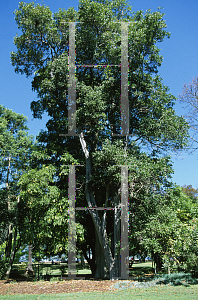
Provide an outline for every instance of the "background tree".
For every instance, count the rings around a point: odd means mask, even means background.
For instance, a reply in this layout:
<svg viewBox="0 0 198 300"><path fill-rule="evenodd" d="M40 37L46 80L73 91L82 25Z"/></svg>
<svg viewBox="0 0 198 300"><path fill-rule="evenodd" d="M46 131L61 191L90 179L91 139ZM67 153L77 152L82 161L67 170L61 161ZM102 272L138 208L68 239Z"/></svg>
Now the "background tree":
<svg viewBox="0 0 198 300"><path fill-rule="evenodd" d="M115 213L107 217L107 212L90 211L92 226L95 230L95 237L90 234L89 245L95 248L95 277L105 277L105 263L111 279L120 274L119 256L118 251L120 239L120 217L118 207L120 196L120 169L117 165L129 165L130 205L145 197L148 191L158 192L168 184L167 179L169 175L169 159L160 158L163 152L172 149L178 149L185 146L188 126L184 119L176 115L174 109L175 98L170 94L157 73L162 61L156 43L163 41L164 37L169 37L163 17L160 11L150 13L152 11L132 13L131 7L123 0L115 1L95 1L81 0L79 4L78 13L72 7L67 10L61 10L53 15L49 8L42 5L20 3L18 8L15 12L15 18L18 26L22 32L21 36L16 36L14 40L17 50L11 54L12 63L16 72L29 76L33 76L32 87L38 94L38 100L32 102L31 107L34 117L40 118L45 111L49 114L47 130L40 133L39 142L44 145L57 168L62 168L61 157L69 155L80 164L86 166L86 171L81 167L77 172L77 180L79 187L76 206L85 206L92 207L112 205L115 209ZM112 133L120 134L120 82L121 76L119 67L97 68L86 68L81 65L119 65L121 49L121 28L120 21L130 21L128 39L129 71L128 84L130 115L130 133L132 137L113 136ZM78 136L74 137L64 136L59 136L68 132L68 69L69 26L68 22L77 22L76 27L76 61L79 66L76 70L76 125ZM57 184L62 191L66 191L67 184L64 175L57 178ZM89 230L91 223L85 224L83 217L79 212L76 219L85 226L85 231ZM148 172L154 167L158 168L162 165L162 172L152 178L153 172Z"/></svg>
<svg viewBox="0 0 198 300"><path fill-rule="evenodd" d="M191 186L193 185L185 185L181 188L183 188L183 192L189 196L193 200L197 199L198 195L198 189L195 189Z"/></svg>
<svg viewBox="0 0 198 300"><path fill-rule="evenodd" d="M20 246L21 239L20 238L20 215L19 211L20 199L20 189L18 185L19 180L23 173L28 170L30 158L33 148L33 137L28 135L26 126L27 118L20 114L18 114L0 105L0 180L1 188L0 192L2 197L1 198L2 213L3 217L1 219L1 243L5 243L5 261L9 263L6 275L8 278L16 251Z"/></svg>
<svg viewBox="0 0 198 300"><path fill-rule="evenodd" d="M197 149L198 137L197 139L198 127L198 77L195 77L190 84L184 84L183 91L180 95L179 98L180 101L185 104L185 110L187 111L185 115L186 118L189 123L191 130L191 137L192 143L190 148L193 149Z"/></svg>
<svg viewBox="0 0 198 300"><path fill-rule="evenodd" d="M66 253L67 249L67 240L68 204L67 200L63 197L62 193L56 184L56 176L62 171L56 169L56 167L49 163L52 157L46 156L44 148L33 142L33 136L28 136L26 127L27 118L0 105L0 138L1 148L0 157L1 183L0 196L1 194L0 205L1 209L0 228L1 277L5 276L9 277L12 265L16 254L20 247L29 246L28 266L26 271L33 272L32 265L32 252L35 257L37 252L41 257L47 255L48 256L56 254ZM78 239L82 239L83 234L82 227L77 223L77 233ZM62 156L63 165L68 162L68 159ZM66 174L66 168L61 172ZM73 160L68 163L77 163ZM47 167L44 162L48 163Z"/></svg>
<svg viewBox="0 0 198 300"><path fill-rule="evenodd" d="M24 214L23 225L23 241L31 241L33 257L40 259L45 256L49 257L56 255L67 254L68 240L68 200L65 196L69 187L66 185L66 190L62 191L59 187L57 177L57 173L60 176L68 176L69 168L64 164L74 163L78 163L73 160L68 161L68 157L62 156L62 168L58 170L53 164L50 164L51 158L45 154L44 148L38 149L32 153L31 169L29 171L22 175L19 181L19 185L21 190L21 205L20 207L22 211L27 211L28 213ZM83 238L83 234L82 225L76 223L77 238L78 244Z"/></svg>
<svg viewBox="0 0 198 300"><path fill-rule="evenodd" d="M150 211L147 210L147 221L143 222L134 234L139 242L140 247L139 248L144 255L148 255L148 252L153 257L156 264L157 272L163 267L170 273L172 266L176 262L179 270L189 271L197 269L198 264L197 257L197 236L198 232L197 221L197 213L198 211L197 200L188 196L183 192L182 187L174 186L172 188L168 189L162 194L154 195L155 203L155 207Z"/></svg>
<svg viewBox="0 0 198 300"><path fill-rule="evenodd" d="M32 169L21 177L20 181L21 191L21 197L23 201L21 209L28 211L24 219L24 240L31 241L31 245L33 245L33 253L40 252L40 259L42 254L49 256L56 254L66 249L67 239L67 217L64 215L68 208L68 202L60 197L59 189L54 184L54 180L55 168L52 166L47 166L43 165L40 169ZM65 225L63 231L63 223Z"/></svg>

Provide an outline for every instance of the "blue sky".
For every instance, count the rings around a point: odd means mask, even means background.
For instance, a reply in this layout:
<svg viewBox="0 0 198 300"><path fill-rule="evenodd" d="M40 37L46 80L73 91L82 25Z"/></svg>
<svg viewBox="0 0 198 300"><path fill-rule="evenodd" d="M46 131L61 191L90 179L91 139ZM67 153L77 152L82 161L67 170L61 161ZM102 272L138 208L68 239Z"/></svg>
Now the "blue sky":
<svg viewBox="0 0 198 300"><path fill-rule="evenodd" d="M134 0L129 2L133 7L133 11L141 10L146 11L148 8L155 12L159 7L163 7L164 17L167 25L167 29L171 34L171 38L162 42L159 47L164 58L163 63L159 71L165 85L169 86L171 93L177 97L182 92L183 84L188 83L195 77L198 76L198 17L197 19L198 4L197 0ZM10 62L10 52L15 50L13 39L16 33L20 33L15 22L13 12L18 6L19 0L8 0L1 2L0 17L0 103L18 113L21 113L28 117L29 121L30 134L37 135L40 129L44 129L47 118L45 115L42 120L33 119L30 109L30 102L36 99L36 94L31 91L31 78L27 79L24 75L19 75L14 73L14 69ZM185 152L179 154L173 154L172 158L174 170L173 181L180 185L187 185L191 184L194 188L198 188L198 152L196 151L192 154ZM43 3L51 8L52 12L56 12L60 8L66 8L73 6L77 10L78 1L54 0L43 0ZM182 107L182 105L178 103L175 108L178 115L182 115L186 112ZM41 3L41 1L35 1L35 3ZM23 1L28 3L32 1Z"/></svg>

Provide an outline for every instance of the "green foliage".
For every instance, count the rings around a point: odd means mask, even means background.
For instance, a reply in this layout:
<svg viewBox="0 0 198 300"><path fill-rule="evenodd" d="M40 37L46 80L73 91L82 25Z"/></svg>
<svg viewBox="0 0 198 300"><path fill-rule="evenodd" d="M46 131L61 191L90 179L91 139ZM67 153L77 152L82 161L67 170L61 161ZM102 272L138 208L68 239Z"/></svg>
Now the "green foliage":
<svg viewBox="0 0 198 300"><path fill-rule="evenodd" d="M15 11L15 19L23 35L15 37L15 43L17 47L17 52L11 54L11 59L16 72L24 73L29 76L34 73L32 84L33 88L37 92L40 99L32 103L31 107L35 117L40 117L45 110L52 119L47 124L49 136L52 125L60 133L65 133L67 124L68 64L68 58L69 28L68 21L80 21L76 26L76 60L78 64L120 64L119 58L121 51L121 25L113 21L130 20L129 29L129 92L130 114L130 132L152 147L167 147L180 148L185 142L186 131L188 126L182 118L175 115L173 107L175 99L172 95L168 94L168 88L164 86L161 79L157 74L157 69L161 64L162 60L156 43L171 35L165 30L166 25L163 19L163 14L159 11L151 13L152 11L132 13L130 7L126 5L125 1L115 2L80 1L78 13L72 9L60 10L53 16L48 7L32 3L26 4L21 2L18 10ZM76 71L77 85L77 130L86 132L88 138L97 145L105 134L109 140L112 129L114 133L119 132L120 124L119 112L120 82L120 68L104 68L103 73L101 67L95 68L86 68L78 67Z"/></svg>
<svg viewBox="0 0 198 300"><path fill-rule="evenodd" d="M163 195L155 195L155 207L151 210L146 222L140 225L139 230L133 235L138 239L139 243L143 246L142 251L148 252L160 256L163 261L163 265L166 270L172 271L175 264L181 269L188 271L192 270L197 271L198 262L197 260L198 254L197 249L198 245L198 241L197 237L198 233L197 218L197 204L183 192L181 187L176 186L170 189L167 189Z"/></svg>
<svg viewBox="0 0 198 300"><path fill-rule="evenodd" d="M29 212L25 216L23 222L23 237L24 241L29 241L33 246L33 253L35 257L40 258L43 256L47 256L65 253L67 253L68 243L68 210L69 206L68 199L65 195L65 191L62 191L59 187L59 178L68 174L69 171L66 165L70 160L70 163L76 163L76 159L75 161L70 154L65 154L61 159L62 163L61 168L57 169L54 165L48 163L47 165L41 163L40 167L30 169L27 173L23 174L19 180L19 184L21 191L21 210ZM77 239L80 243L83 239L83 229L82 225L77 223L76 228ZM40 157L38 152L34 152L33 157ZM45 156L46 162L49 157ZM68 188L67 183L64 189Z"/></svg>
<svg viewBox="0 0 198 300"><path fill-rule="evenodd" d="M68 205L66 200L60 193L59 189L54 183L54 178L56 169L53 165L43 166L39 169L32 169L21 177L19 184L21 188L21 196L23 200L21 203L22 209L28 211L28 218L26 217L24 221L24 239L31 242L34 247L34 251L42 251L42 246L43 248L44 254L49 255L56 254L67 249L67 221L68 217L67 215Z"/></svg>
<svg viewBox="0 0 198 300"><path fill-rule="evenodd" d="M0 265L0 280L4 279L5 277L8 265L8 263L5 258L4 256L3 258L3 254L1 254Z"/></svg>
<svg viewBox="0 0 198 300"><path fill-rule="evenodd" d="M0 226L0 243L5 246L4 253L1 254L3 270L7 267L9 261L9 267L12 265L14 256L20 244L20 234L22 229L21 212L19 207L20 199L20 189L18 185L19 180L24 172L27 172L30 166L30 159L34 146L33 137L28 135L27 130L27 118L8 109L1 105L0 106L0 179L0 186L1 184L0 193L1 197L0 204L1 211ZM23 212L24 216L27 213Z"/></svg>

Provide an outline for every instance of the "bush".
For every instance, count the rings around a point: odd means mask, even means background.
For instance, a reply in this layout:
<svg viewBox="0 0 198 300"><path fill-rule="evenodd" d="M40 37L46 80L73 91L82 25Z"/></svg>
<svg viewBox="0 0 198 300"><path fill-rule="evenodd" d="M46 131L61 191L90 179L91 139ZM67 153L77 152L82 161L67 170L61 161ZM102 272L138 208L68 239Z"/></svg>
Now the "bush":
<svg viewBox="0 0 198 300"><path fill-rule="evenodd" d="M167 273L166 275L162 277L157 280L157 284L167 284L171 283L173 285L180 285L193 284L197 284L198 282L198 280L192 277L192 275L188 273L184 273L180 272L182 273L173 273L169 275Z"/></svg>
<svg viewBox="0 0 198 300"><path fill-rule="evenodd" d="M162 276L164 277L155 276L149 280L147 277L144 281L137 279L139 280L133 281L127 280L123 282L124 281L119 281L114 284L114 288L117 289L137 288L146 288L153 287L160 284L166 285L168 284L176 286L180 285L189 286L189 284L198 284L198 280L197 280L190 275L192 274L180 273L173 273L173 274Z"/></svg>

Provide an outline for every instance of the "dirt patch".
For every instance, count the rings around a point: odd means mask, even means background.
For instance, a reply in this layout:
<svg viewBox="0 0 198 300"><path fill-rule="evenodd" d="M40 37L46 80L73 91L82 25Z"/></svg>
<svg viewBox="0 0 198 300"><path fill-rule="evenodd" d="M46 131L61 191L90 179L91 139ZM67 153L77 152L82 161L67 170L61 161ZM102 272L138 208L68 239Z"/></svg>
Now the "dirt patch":
<svg viewBox="0 0 198 300"><path fill-rule="evenodd" d="M115 281L103 280L66 280L54 282L38 281L40 282L22 282L8 281L2 280L0 283L0 295L24 294L50 294L62 293L81 292L86 292L97 291L104 292L114 290L113 286L115 283Z"/></svg>

